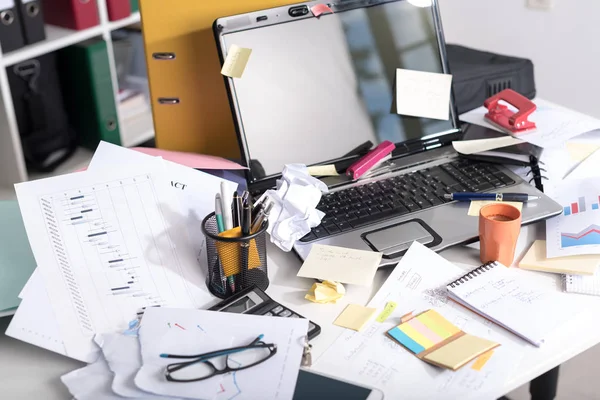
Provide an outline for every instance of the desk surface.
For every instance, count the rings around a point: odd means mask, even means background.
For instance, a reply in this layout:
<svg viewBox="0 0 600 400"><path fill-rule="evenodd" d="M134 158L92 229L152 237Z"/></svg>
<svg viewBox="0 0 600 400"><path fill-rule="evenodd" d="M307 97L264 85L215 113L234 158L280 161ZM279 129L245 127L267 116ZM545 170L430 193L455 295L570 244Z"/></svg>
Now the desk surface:
<svg viewBox="0 0 600 400"><path fill-rule="evenodd" d="M319 324L322 328L322 334L313 341L313 353L316 360L330 346L344 329L331 324L348 303L366 304L379 289L389 274L391 270L379 270L371 288L348 287L348 292L344 299L335 305L321 305L308 302L303 298L314 281L310 279L297 278L296 275L301 263L293 254L285 254L271 245L268 250L271 285L267 291L276 300ZM69 393L59 380L60 376L84 364L13 339L0 334L0 385L6 398L43 398L47 400L70 398ZM528 345L523 359L511 378L506 383L501 393L497 393L497 398L528 382L536 377L588 349L600 342L600 332L595 327L595 323L600 317L600 307L590 307L590 311L579 314L571 325L572 329L559 332L566 340L557 340L538 349ZM479 266L479 252L476 246L454 247L441 253L448 260L456 263L470 266ZM544 223L522 228L517 249L517 257L523 254L534 240L543 236ZM4 332L10 321L10 317L0 318L0 331ZM590 304L600 306L600 297L589 297ZM558 281L559 277L540 273L540 279L554 279ZM572 334L578 341L567 340Z"/></svg>

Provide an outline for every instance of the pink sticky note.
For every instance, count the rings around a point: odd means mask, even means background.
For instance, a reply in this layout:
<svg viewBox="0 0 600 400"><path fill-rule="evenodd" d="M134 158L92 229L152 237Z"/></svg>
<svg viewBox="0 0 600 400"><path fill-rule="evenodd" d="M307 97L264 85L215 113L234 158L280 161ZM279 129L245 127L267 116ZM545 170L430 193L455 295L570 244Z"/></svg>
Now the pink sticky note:
<svg viewBox="0 0 600 400"><path fill-rule="evenodd" d="M333 13L333 12L329 6L325 4L320 4L313 6L311 9L311 11L315 17L319 17L324 14L329 13Z"/></svg>
<svg viewBox="0 0 600 400"><path fill-rule="evenodd" d="M248 169L236 163L220 157L190 153L172 151L152 148L145 148L137 147L131 149L151 156L160 157L166 160L192 168L211 170L237 170Z"/></svg>

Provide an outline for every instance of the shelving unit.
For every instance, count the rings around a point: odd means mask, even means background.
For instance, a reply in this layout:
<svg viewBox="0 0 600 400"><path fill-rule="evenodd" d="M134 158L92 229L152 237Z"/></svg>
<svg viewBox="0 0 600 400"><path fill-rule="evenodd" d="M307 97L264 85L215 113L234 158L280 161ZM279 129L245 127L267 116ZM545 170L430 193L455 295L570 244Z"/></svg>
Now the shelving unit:
<svg viewBox="0 0 600 400"><path fill-rule="evenodd" d="M33 173L28 173L23 156L22 147L7 75L6 68L19 63L69 46L93 38L101 38L107 43L107 47L115 100L117 105L118 84L111 32L118 29L141 22L139 13L135 13L124 19L117 21L109 21L105 0L97 0L100 21L100 25L81 31L75 31L51 25L46 25L46 40L37 43L6 54L0 54L0 190L7 190L15 183L47 176ZM120 122L123 146L134 146L154 137L151 113L148 120L125 128ZM81 167L86 165L86 161L91 157L91 153L82 149L78 149L77 153L68 161L56 171L52 175L74 171L72 167ZM117 108L118 119L122 122L118 107Z"/></svg>

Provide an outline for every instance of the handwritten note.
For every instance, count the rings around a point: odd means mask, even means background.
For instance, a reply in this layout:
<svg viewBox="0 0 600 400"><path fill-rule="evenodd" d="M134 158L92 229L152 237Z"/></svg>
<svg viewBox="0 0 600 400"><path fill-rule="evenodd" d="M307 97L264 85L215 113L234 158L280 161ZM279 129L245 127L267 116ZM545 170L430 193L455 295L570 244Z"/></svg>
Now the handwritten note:
<svg viewBox="0 0 600 400"><path fill-rule="evenodd" d="M444 120L449 120L451 87L452 81L452 75L402 69L397 69L396 84L397 106L397 113L403 115Z"/></svg>
<svg viewBox="0 0 600 400"><path fill-rule="evenodd" d="M234 78L241 78L244 72L249 59L253 49L243 48L238 46L234 44L230 46L225 62L221 71L222 75Z"/></svg>
<svg viewBox="0 0 600 400"><path fill-rule="evenodd" d="M312 278L365 286L369 286L372 282L382 257L382 253L350 249L339 247L320 245L313 245L310 253L298 273L298 277Z"/></svg>

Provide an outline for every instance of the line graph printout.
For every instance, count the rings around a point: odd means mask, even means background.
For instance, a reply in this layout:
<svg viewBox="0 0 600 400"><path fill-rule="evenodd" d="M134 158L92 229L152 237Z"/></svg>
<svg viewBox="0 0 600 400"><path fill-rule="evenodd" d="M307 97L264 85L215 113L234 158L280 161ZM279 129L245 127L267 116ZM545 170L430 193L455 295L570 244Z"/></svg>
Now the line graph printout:
<svg viewBox="0 0 600 400"><path fill-rule="evenodd" d="M163 161L157 158L135 168L119 172L84 172L16 185L18 199L32 249L39 267L43 274L49 298L55 313L68 356L89 362L96 350L92 340L94 334L121 330L145 308L162 306L195 307L194 292L198 287L193 283L194 270L198 270L197 260L184 229L180 229L169 210L178 206L169 190L160 190L169 184L164 179Z"/></svg>
<svg viewBox="0 0 600 400"><path fill-rule="evenodd" d="M546 220L547 250L547 257L551 258L575 255L590 254L600 254L600 182L591 179L573 180L563 181L554 186L548 185L547 192L553 199L563 206L563 213L559 216Z"/></svg>
<svg viewBox="0 0 600 400"><path fill-rule="evenodd" d="M419 243L415 242L384 284L368 305L381 311L389 301L394 301L399 305L385 322L373 321L360 332L345 330L329 349L319 358L313 368L320 372L332 374L382 390L387 398L405 397L412 399L475 399L499 397L505 382L510 376L522 357L524 342L504 330L492 327L490 322L450 300L445 289L446 284L464 274L462 270ZM488 360L475 360L455 372L433 366L422 361L387 336L386 332L399 324L402 316L410 312L419 313L428 309L434 309L465 332L501 343Z"/></svg>

